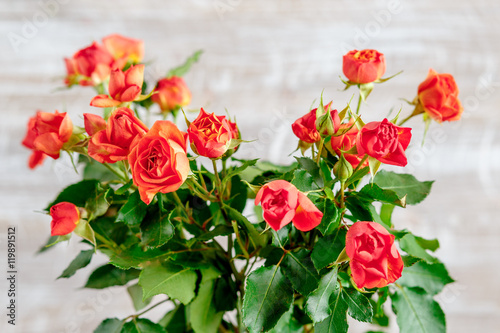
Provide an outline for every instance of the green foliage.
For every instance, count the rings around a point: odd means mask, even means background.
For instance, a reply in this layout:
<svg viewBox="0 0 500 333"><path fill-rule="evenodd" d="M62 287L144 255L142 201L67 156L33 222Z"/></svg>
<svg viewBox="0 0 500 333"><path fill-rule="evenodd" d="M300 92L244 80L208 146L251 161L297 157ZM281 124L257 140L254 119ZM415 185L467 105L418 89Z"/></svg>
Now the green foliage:
<svg viewBox="0 0 500 333"><path fill-rule="evenodd" d="M79 254L70 264L63 272L58 278L68 278L72 276L76 273L76 271L87 266L89 264L94 253L94 250L84 250L79 253Z"/></svg>
<svg viewBox="0 0 500 333"><path fill-rule="evenodd" d="M128 287L127 286L127 291L132 301L134 309L138 311L142 309L148 305L151 301L151 297L145 300L143 300L143 293L142 288L139 284L135 284Z"/></svg>
<svg viewBox="0 0 500 333"><path fill-rule="evenodd" d="M295 290L306 296L312 291L317 288L319 277L318 273L312 262L309 251L302 249L297 252L289 251L291 252L286 253L281 265L283 273L291 283Z"/></svg>
<svg viewBox="0 0 500 333"><path fill-rule="evenodd" d="M140 271L134 269L126 270L122 270L112 265L106 264L96 269L90 276L84 288L103 289L112 286L121 286L126 284L126 283L139 277Z"/></svg>
<svg viewBox="0 0 500 333"><path fill-rule="evenodd" d="M122 207L119 211L117 217L116 222L123 222L129 225L137 225L141 223L147 213L147 206L140 198L139 190L131 194L127 201Z"/></svg>
<svg viewBox="0 0 500 333"><path fill-rule="evenodd" d="M343 288L342 291L342 297L348 305L348 314L353 318L359 321L364 322L372 322L373 311L372 306L368 298L361 293L357 290L353 288Z"/></svg>
<svg viewBox="0 0 500 333"><path fill-rule="evenodd" d="M423 289L415 288L399 287L391 297L393 310L397 315L397 322L401 333L427 332L428 333L439 333L446 332L445 318L442 310L438 303L432 299L432 296L426 293Z"/></svg>
<svg viewBox="0 0 500 333"><path fill-rule="evenodd" d="M398 281L398 283L407 287L419 287L423 289L431 295L439 294L445 285L454 282L454 281L449 275L444 265L441 263L430 264L424 261L420 261L410 267L404 267L403 276Z"/></svg>
<svg viewBox="0 0 500 333"><path fill-rule="evenodd" d="M174 76L180 77L185 75L190 69L192 65L198 61L203 52L203 50L199 50L195 52L191 55L191 56L187 58L185 62L181 65L172 69L167 73L166 78Z"/></svg>
<svg viewBox="0 0 500 333"><path fill-rule="evenodd" d="M215 285L215 280L219 276L219 272L212 268L201 270L202 277L197 296L189 306L190 312L190 322L195 333L216 333L222 319L223 312L218 312L213 300Z"/></svg>
<svg viewBox="0 0 500 333"><path fill-rule="evenodd" d="M110 319L105 319L94 331L94 333L121 333L121 332L123 325L123 321L116 318L108 318Z"/></svg>
<svg viewBox="0 0 500 333"><path fill-rule="evenodd" d="M338 228L334 234L328 235L321 238L316 243L311 256L314 266L319 270L325 267L330 264L334 263L337 258L345 247L345 242L346 230L342 228Z"/></svg>
<svg viewBox="0 0 500 333"><path fill-rule="evenodd" d="M165 294L171 298L179 300L182 304L188 304L195 296L195 292L197 276L193 270L170 264L164 264L156 263L148 266L143 269L139 278L139 284L143 289L143 301L155 295L161 294Z"/></svg>
<svg viewBox="0 0 500 333"><path fill-rule="evenodd" d="M156 248L161 246L168 242L174 235L175 231L174 227L171 221L171 218L173 211L169 213L169 212L162 210L164 209L159 207L151 210L145 217L140 226L141 234L142 244L148 247Z"/></svg>
<svg viewBox="0 0 500 333"><path fill-rule="evenodd" d="M433 182L431 181L419 182L414 176L407 174L400 174L382 170L376 174L374 181L380 188L393 191L401 198L406 196L406 203L410 205L414 205L419 203L425 199L430 192Z"/></svg>
<svg viewBox="0 0 500 333"><path fill-rule="evenodd" d="M45 210L49 211L52 206L58 203L63 202L69 202L74 204L78 207L84 207L88 199L96 192L96 188L100 185L98 180L93 179L91 180L84 180L72 185L67 187L58 195L56 199L47 206Z"/></svg>
<svg viewBox="0 0 500 333"><path fill-rule="evenodd" d="M247 277L245 285L245 294L243 302L243 321L246 326L252 333L269 330L275 326L283 314L289 310L293 300L293 291L288 280L281 272L280 267L276 266L262 267L254 271Z"/></svg>
<svg viewBox="0 0 500 333"><path fill-rule="evenodd" d="M166 333L165 329L158 324L154 323L148 319L140 318L133 318L130 322L125 323L120 333Z"/></svg>
<svg viewBox="0 0 500 333"><path fill-rule="evenodd" d="M306 303L306 312L315 323L321 322L331 315L335 308L335 306L339 300L340 292L340 287L337 278L338 267L337 266L321 278L318 288L311 293L307 298ZM334 309L329 305L333 304L329 301L332 297L334 300Z"/></svg>

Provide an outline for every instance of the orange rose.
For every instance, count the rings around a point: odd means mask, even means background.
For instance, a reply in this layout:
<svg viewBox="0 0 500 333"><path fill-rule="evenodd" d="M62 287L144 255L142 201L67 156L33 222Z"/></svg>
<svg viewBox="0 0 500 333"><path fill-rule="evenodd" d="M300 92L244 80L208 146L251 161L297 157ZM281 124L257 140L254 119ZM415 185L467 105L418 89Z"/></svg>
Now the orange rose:
<svg viewBox="0 0 500 333"><path fill-rule="evenodd" d="M108 50L115 60L115 61L123 64L124 65L128 62L136 63L140 63L144 56L144 41L126 37L117 34L113 34L103 38L102 40L104 47ZM119 68L123 68L123 66L118 66Z"/></svg>
<svg viewBox="0 0 500 333"><path fill-rule="evenodd" d="M91 137L88 146L88 155L101 163L114 163L118 161L127 159L130 150L130 146L135 138L146 133L148 129L135 115L131 109L125 107L121 107L113 111L108 120L107 125L102 117L91 114L84 113L85 127L86 131Z"/></svg>
<svg viewBox="0 0 500 333"><path fill-rule="evenodd" d="M114 60L111 54L104 48L95 42L93 44L76 52L72 58L65 58L67 73L65 81L67 85L78 84L86 86L91 85L98 85L109 76Z"/></svg>
<svg viewBox="0 0 500 333"><path fill-rule="evenodd" d="M316 227L320 224L323 214L311 201L306 195L301 192L292 184L284 180L275 180L264 185L258 192L255 199L255 205L261 204L263 211L263 216L265 220L271 228L277 231L286 225L293 221L293 223L298 230L305 231L309 231Z"/></svg>
<svg viewBox="0 0 500 333"><path fill-rule="evenodd" d="M330 142L332 148L339 157L342 151L347 151L351 149L355 145L358 132L359 132L356 126L352 126L354 122L351 120L348 124L344 124L340 125L340 130L344 130L351 127L345 134L338 136L332 136ZM363 156L352 154L348 154L344 153L344 158L351 164L353 168L356 168L360 162ZM365 161L362 167L368 166L368 161Z"/></svg>
<svg viewBox="0 0 500 333"><path fill-rule="evenodd" d="M463 112L463 108L458 96L459 91L453 76L449 74L439 74L432 69L430 69L427 78L418 86L418 96L419 102L425 111L431 118L440 123L444 121L455 121L460 119Z"/></svg>
<svg viewBox="0 0 500 333"><path fill-rule="evenodd" d="M192 148L197 154L210 158L217 158L222 156L227 150L230 144L232 137L232 131L228 121L225 116L215 116L214 113L210 114L206 113L202 107L200 113L200 114L190 125L188 129L189 138Z"/></svg>
<svg viewBox="0 0 500 333"><path fill-rule="evenodd" d="M313 109L308 113L295 121L292 125L292 130L295 135L302 141L309 143L314 143L320 141L321 137L317 129L316 122L316 115L317 109ZM334 130L335 132L338 131L340 124L340 119L337 110L331 110L330 112L333 120ZM330 110L332 102L331 102L324 106L325 111Z"/></svg>
<svg viewBox="0 0 500 333"><path fill-rule="evenodd" d="M90 103L91 106L100 107L114 107L126 102L130 102L133 101L139 97L141 93L144 77L144 65L140 65L132 66L124 72L119 69L115 69L111 72L108 90L111 97L105 94L98 95L93 98Z"/></svg>
<svg viewBox="0 0 500 333"><path fill-rule="evenodd" d="M173 77L161 79L158 83L155 89L157 93L151 96L151 100L159 105L162 111L165 112L176 110L178 108L188 105L191 101L191 94L187 86L182 78L174 76Z"/></svg>
<svg viewBox="0 0 500 333"><path fill-rule="evenodd" d="M350 260L350 265L352 277L358 288L381 288L395 281L401 277L403 268L403 262L394 242L395 236L390 234L386 229L379 224L374 222L355 222L349 229L346 236L346 252Z"/></svg>
<svg viewBox="0 0 500 333"><path fill-rule="evenodd" d="M38 111L35 117L30 118L28 125L27 132L22 144L33 151L29 161L29 167L33 169L34 168L42 163L46 154L56 160L60 155L60 151L65 143L69 140L72 134L73 126L69 116L65 113L58 113L58 110L54 113L50 113Z"/></svg>
<svg viewBox="0 0 500 333"><path fill-rule="evenodd" d="M361 51L353 50L343 56L343 74L352 82L358 84L363 84L373 82L381 78L386 69L385 58L383 54L375 50L366 49Z"/></svg>
<svg viewBox="0 0 500 333"><path fill-rule="evenodd" d="M401 127L394 125L385 119L381 122L371 122L367 124L360 130L356 139L356 145L358 153L362 156L367 154L381 162L387 164L399 166L406 166L407 160L405 153L411 139L411 128Z"/></svg>
<svg viewBox="0 0 500 333"><path fill-rule="evenodd" d="M131 146L133 146L128 157L134 184L138 187L142 201L149 204L157 193L167 193L176 191L185 181L190 171L189 162L187 155L187 134L179 130L175 124L169 121L156 121L151 129L144 136L136 138Z"/></svg>
<svg viewBox="0 0 500 333"><path fill-rule="evenodd" d="M78 207L71 203L67 202L61 202L50 207L50 214L52 218L51 225L51 236L59 236L66 235L72 232L76 227L79 222L80 218L80 213Z"/></svg>

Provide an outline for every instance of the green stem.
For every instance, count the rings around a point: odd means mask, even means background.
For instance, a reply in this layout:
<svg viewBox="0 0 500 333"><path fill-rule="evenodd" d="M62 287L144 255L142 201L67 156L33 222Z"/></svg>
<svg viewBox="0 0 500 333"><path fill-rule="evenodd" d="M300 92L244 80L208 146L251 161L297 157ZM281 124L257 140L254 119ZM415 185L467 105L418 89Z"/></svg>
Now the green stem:
<svg viewBox="0 0 500 333"><path fill-rule="evenodd" d="M103 167L104 166L113 173L118 176L121 180L126 182L127 184L129 180L127 180L128 176L126 177L120 172L117 171L117 170L107 163L102 163Z"/></svg>
<svg viewBox="0 0 500 333"><path fill-rule="evenodd" d="M153 309L158 306L170 300L171 299L166 299L164 300L159 302L147 309L137 314L126 317L123 321L125 321L130 318L134 318L133 319L137 318Z"/></svg>
<svg viewBox="0 0 500 333"><path fill-rule="evenodd" d="M237 241L244 255L247 260L249 259L249 255L247 249L244 247L242 242L240 236L238 228L237 223L236 221L231 221L232 226L236 236Z"/></svg>
<svg viewBox="0 0 500 333"><path fill-rule="evenodd" d="M130 179L128 171L128 162L127 160L123 160L122 162L121 160L121 166L124 173L124 175L126 179L127 183L131 180Z"/></svg>
<svg viewBox="0 0 500 333"><path fill-rule="evenodd" d="M359 114L360 107L362 103L362 97L361 93L359 93L358 104L357 103L356 115L360 115Z"/></svg>
<svg viewBox="0 0 500 333"><path fill-rule="evenodd" d="M96 232L94 232L94 237L103 243L111 249L115 250L119 250L119 246L113 241L111 241L107 239L103 236Z"/></svg>
<svg viewBox="0 0 500 333"><path fill-rule="evenodd" d="M222 192L221 185L221 181L217 170L216 161L215 159L212 159L213 169L214 169L214 173L216 180L216 186L218 191L216 192L220 193Z"/></svg>
<svg viewBox="0 0 500 333"><path fill-rule="evenodd" d="M344 195L345 189L345 182L341 181L340 198L340 207L341 209L344 208L345 204L345 199Z"/></svg>

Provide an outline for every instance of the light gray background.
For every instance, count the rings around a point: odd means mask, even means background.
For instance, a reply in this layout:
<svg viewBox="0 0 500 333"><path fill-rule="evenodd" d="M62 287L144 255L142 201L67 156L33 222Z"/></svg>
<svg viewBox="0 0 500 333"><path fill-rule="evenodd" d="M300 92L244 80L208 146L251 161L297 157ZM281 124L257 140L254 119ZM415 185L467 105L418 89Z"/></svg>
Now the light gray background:
<svg viewBox="0 0 500 333"><path fill-rule="evenodd" d="M398 228L407 227L423 237L440 237L441 247L437 254L457 281L437 298L447 314L449 332L497 332L500 313L499 260L500 251L498 213L500 187L499 45L500 15L499 2L494 0L461 1L326 1L203 0L180 1L104 1L48 0L36 1L0 0L0 203L0 271L5 271L6 230L9 225L18 229L18 326L7 327L4 313L0 318L0 332L91 332L103 318L114 316L122 318L134 312L122 288L107 292L77 289L85 283L90 270L81 271L69 280L54 280L76 255L81 246L74 241L39 256L33 255L49 234L50 217L38 213L62 188L78 179L67 159L55 161L48 159L41 168L31 172L26 166L29 152L20 145L28 118L38 109L50 112L67 110L76 125L83 125L81 113L98 111L87 105L94 94L91 88L56 91L65 73L63 58L108 34L116 32L146 41L147 80L155 80L197 49L206 50L201 60L185 78L193 94L192 107L222 114L225 107L236 117L244 138L259 140L240 148L241 157L260 157L276 162L287 162L296 142L289 125L306 111L325 88L325 99L334 101L334 106L342 109L355 90L340 93L341 57L349 49L375 48L386 54L388 75L404 70L403 74L383 85L377 85L362 111L365 120L381 119L392 108L411 111L399 98L414 99L418 85L426 76L429 68L454 74L461 91L460 96L465 108L463 120L457 123L432 124L425 146L420 145L423 128L421 121L413 120L407 124L414 127L414 140L408 152L409 164L405 171L415 173L420 180L437 180L428 199L420 205L397 210L394 222ZM0 308L6 304L5 280L0 273ZM90 264L94 268L106 261L101 255ZM43 4L57 3L44 15ZM364 329L352 321L353 333ZM162 311L154 311L151 318L159 318ZM23 38L19 44L11 43L14 38Z"/></svg>

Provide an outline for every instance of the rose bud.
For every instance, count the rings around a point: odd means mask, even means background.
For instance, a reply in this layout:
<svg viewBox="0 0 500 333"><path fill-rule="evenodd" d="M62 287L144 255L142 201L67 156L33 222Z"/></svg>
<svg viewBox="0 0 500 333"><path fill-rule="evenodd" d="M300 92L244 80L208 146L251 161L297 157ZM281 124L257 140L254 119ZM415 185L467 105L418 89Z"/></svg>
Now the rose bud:
<svg viewBox="0 0 500 333"><path fill-rule="evenodd" d="M420 104L424 110L431 118L440 123L444 121L455 121L460 119L463 112L463 108L458 96L459 91L453 76L449 74L439 74L432 69L430 69L427 78L418 86L418 99Z"/></svg>
<svg viewBox="0 0 500 333"><path fill-rule="evenodd" d="M65 61L67 69L67 76L65 80L66 84L70 85L74 84L78 84L86 86L90 85L94 86L99 84L108 77L114 60L112 56L105 48L94 42L92 45L76 52L71 59L66 58Z"/></svg>
<svg viewBox="0 0 500 333"><path fill-rule="evenodd" d="M366 49L361 51L353 50L343 56L343 73L352 83L359 84L363 84L373 82L381 78L386 69L385 58L383 54L375 50Z"/></svg>
<svg viewBox="0 0 500 333"><path fill-rule="evenodd" d="M188 105L191 101L191 94L187 86L182 78L174 76L173 77L161 79L157 84L155 89L156 93L151 96L151 100L159 105L162 112L168 112L176 110L181 107Z"/></svg>
<svg viewBox="0 0 500 333"><path fill-rule="evenodd" d="M80 212L77 206L71 203L67 202L61 202L50 207L50 214L52 218L51 225L51 236L61 236L66 235L72 232L76 227L79 222L80 218Z"/></svg>
<svg viewBox="0 0 500 333"><path fill-rule="evenodd" d="M373 222L355 222L349 229L346 236L346 253L350 259L350 265L352 277L358 288L381 288L395 281L401 277L403 268L403 262L394 242L395 236L390 234L384 227L377 223Z"/></svg>
<svg viewBox="0 0 500 333"><path fill-rule="evenodd" d="M360 130L356 139L356 145L358 153L362 156L367 154L381 162L387 164L399 166L406 166L407 160L405 153L411 139L411 128L401 127L394 125L385 119L381 122L371 122L367 124Z"/></svg>
<svg viewBox="0 0 500 333"><path fill-rule="evenodd" d="M353 175L353 166L345 159L344 154L341 154L338 161L335 164L333 168L333 174L342 182L344 182Z"/></svg>
<svg viewBox="0 0 500 333"><path fill-rule="evenodd" d="M128 62L135 63L140 63L144 56L144 42L141 40L125 37L118 34L113 34L103 38L102 41L104 46L109 52L113 57L118 68L122 69L124 65Z"/></svg>
<svg viewBox="0 0 500 333"><path fill-rule="evenodd" d="M355 144L357 135L359 131L357 127L353 126L353 120L347 124L340 125L340 130L345 130L350 127L350 129L345 133L339 136L332 136L330 142L332 150L338 155L336 156L341 156L343 151L345 152L351 149ZM344 153L343 155L346 160L351 164L353 168L356 168L362 159L363 156L361 156L354 154L348 154ZM363 163L362 167L368 166L368 161Z"/></svg>
<svg viewBox="0 0 500 333"><path fill-rule="evenodd" d="M132 148L128 157L134 184L138 187L142 201L149 204L157 193L167 193L176 191L185 181L190 171L189 162L187 155L187 134L179 130L175 124L169 121L156 121L151 129L142 137L138 136L132 144Z"/></svg>
<svg viewBox="0 0 500 333"><path fill-rule="evenodd" d="M309 143L314 143L320 141L321 137L317 129L316 122L316 117L317 109L313 109L308 113L295 121L292 125L292 130L295 135L302 141ZM332 128L335 132L339 129L340 123L340 119L337 110L331 110L330 113L331 117L327 117L326 120L329 118L332 120ZM331 102L325 106L324 105L325 113L330 109L332 102Z"/></svg>
<svg viewBox="0 0 500 333"><path fill-rule="evenodd" d="M32 169L43 162L44 156L47 155L55 159L59 158L60 152L64 145L71 138L73 127L72 123L67 113L58 113L58 110L53 113L38 111L35 117L30 118L28 125L27 132L22 144L33 151L29 161L29 167Z"/></svg>
<svg viewBox="0 0 500 333"><path fill-rule="evenodd" d="M189 125L188 132L190 142L193 149L198 155L204 156L210 158L217 158L222 156L227 150L230 144L232 137L232 131L228 121L225 116L215 116L214 113L210 114L206 113L202 107L200 113L196 119Z"/></svg>
<svg viewBox="0 0 500 333"><path fill-rule="evenodd" d="M124 72L119 69L115 69L111 72L108 91L111 98L104 94L99 95L94 97L90 103L91 106L100 107L114 107L126 102L131 102L137 99L141 94L144 76L144 65L140 64L141 65L132 66Z"/></svg>
<svg viewBox="0 0 500 333"><path fill-rule="evenodd" d="M84 114L85 128L87 132L91 137L88 146L88 155L101 163L114 163L118 161L127 159L130 150L130 146L135 138L146 133L148 129L135 115L131 109L125 107L121 107L112 112L106 125L105 121L101 116L86 113Z"/></svg>
<svg viewBox="0 0 500 333"><path fill-rule="evenodd" d="M255 205L261 204L263 211L264 220L268 223L271 228L277 231L286 225L293 221L293 223L298 230L305 231L313 230L321 221L323 215L305 194L301 193L295 186L288 182L283 180L276 180L266 184L260 188L255 199Z"/></svg>

